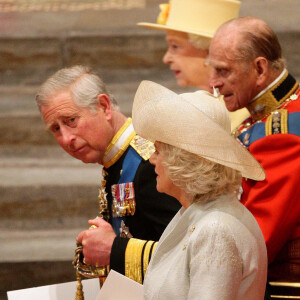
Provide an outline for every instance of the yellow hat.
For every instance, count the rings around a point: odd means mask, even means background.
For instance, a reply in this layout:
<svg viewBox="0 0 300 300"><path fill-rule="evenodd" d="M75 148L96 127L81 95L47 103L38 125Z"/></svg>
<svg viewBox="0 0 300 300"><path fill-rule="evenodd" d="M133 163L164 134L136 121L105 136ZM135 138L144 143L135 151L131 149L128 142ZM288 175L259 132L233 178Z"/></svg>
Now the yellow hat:
<svg viewBox="0 0 300 300"><path fill-rule="evenodd" d="M142 27L151 28L162 30L172 30L200 35L205 37L212 38L218 27L227 21L238 17L240 5L240 1L234 0L170 0L169 4L160 4L161 12L158 18L158 23L149 23L143 22L136 24Z"/></svg>

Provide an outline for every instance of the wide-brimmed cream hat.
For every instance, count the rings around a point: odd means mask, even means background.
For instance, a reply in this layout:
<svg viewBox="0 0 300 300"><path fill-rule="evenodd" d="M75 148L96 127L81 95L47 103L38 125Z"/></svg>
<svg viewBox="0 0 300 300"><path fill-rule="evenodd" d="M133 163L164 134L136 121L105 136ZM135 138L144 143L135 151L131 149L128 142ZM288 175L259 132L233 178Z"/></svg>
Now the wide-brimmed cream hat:
<svg viewBox="0 0 300 300"><path fill-rule="evenodd" d="M156 83L149 81L142 81L138 88L134 99L132 115L133 123L134 128L137 134L153 142L158 141L169 144L200 156L212 161L240 171L244 177L256 180L265 180L265 172L261 166L242 144L231 136L229 115L224 105L215 97L211 94L205 91L199 91L191 93L178 94Z"/></svg>
<svg viewBox="0 0 300 300"><path fill-rule="evenodd" d="M165 3L160 5L161 11L157 21L160 23L148 23L144 22L138 23L139 26L163 30L172 30L195 34L208 38L212 38L218 27L227 21L238 17L240 5L240 1L234 0L171 0L168 4Z"/></svg>

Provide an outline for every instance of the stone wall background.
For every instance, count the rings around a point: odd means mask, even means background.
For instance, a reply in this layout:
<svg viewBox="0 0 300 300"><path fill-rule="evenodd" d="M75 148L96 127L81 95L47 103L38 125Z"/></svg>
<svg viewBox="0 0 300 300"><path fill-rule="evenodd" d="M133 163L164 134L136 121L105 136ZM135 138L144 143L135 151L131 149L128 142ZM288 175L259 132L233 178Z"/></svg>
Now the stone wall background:
<svg viewBox="0 0 300 300"><path fill-rule="evenodd" d="M56 145L51 135L46 133L35 104L34 97L39 84L59 68L76 64L87 64L93 66L103 78L119 102L121 110L130 117L133 97L139 82L144 79L154 80L178 92L182 91L176 84L173 75L161 61L166 45L163 32L139 28L135 24L140 21L155 22L160 1L154 0L61 0L57 1L45 0L0 0L0 300L6 299L6 291L11 290L74 280L75 276L71 263L75 247L75 240L78 233L88 227L87 220L96 216L98 211L97 198L97 190L101 177L100 167L96 165L86 165L68 156ZM300 79L300 35L299 0L242 0L241 15L251 15L259 17L267 21L279 36L290 72Z"/></svg>

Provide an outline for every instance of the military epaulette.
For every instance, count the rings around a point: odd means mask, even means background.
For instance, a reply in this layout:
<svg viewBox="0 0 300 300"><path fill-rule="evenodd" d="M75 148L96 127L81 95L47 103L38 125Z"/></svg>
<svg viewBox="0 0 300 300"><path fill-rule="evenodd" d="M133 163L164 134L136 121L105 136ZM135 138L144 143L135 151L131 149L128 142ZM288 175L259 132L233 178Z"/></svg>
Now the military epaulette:
<svg viewBox="0 0 300 300"><path fill-rule="evenodd" d="M284 133L288 133L288 111L285 109L278 109L271 113L271 114L267 119L265 123L265 135L268 136L274 134Z"/></svg>
<svg viewBox="0 0 300 300"><path fill-rule="evenodd" d="M135 150L144 160L148 160L155 151L155 148L153 143L143 138L138 135L135 135L131 141L130 144L131 147L135 149Z"/></svg>
<svg viewBox="0 0 300 300"><path fill-rule="evenodd" d="M287 133L295 135L300 136L300 112L296 112L288 113L288 109L279 109L275 111L267 118L265 125L265 128L266 136L281 133L281 134L285 134Z"/></svg>
<svg viewBox="0 0 300 300"><path fill-rule="evenodd" d="M143 283L145 274L149 264L150 260L155 249L157 244L157 242L152 241L148 241L131 238L128 243L126 248L125 255L125 276L133 280L142 284Z"/></svg>

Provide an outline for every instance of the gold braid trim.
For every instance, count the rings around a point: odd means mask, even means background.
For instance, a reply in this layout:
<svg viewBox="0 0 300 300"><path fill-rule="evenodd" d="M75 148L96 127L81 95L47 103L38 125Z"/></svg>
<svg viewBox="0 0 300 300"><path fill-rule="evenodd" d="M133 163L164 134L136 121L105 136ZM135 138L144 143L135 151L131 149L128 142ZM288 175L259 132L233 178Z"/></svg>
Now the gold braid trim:
<svg viewBox="0 0 300 300"><path fill-rule="evenodd" d="M127 149L130 144L131 140L133 139L136 134L134 131L133 131L127 139L123 145L119 150L115 156L108 162L103 164L105 168L109 168L111 166L117 161L119 160L119 159L124 153Z"/></svg>
<svg viewBox="0 0 300 300"><path fill-rule="evenodd" d="M141 240L137 239L131 238L128 243L126 248L125 255L125 276L137 282L142 284L145 275L151 258L158 243L159 242Z"/></svg>
<svg viewBox="0 0 300 300"><path fill-rule="evenodd" d="M282 109L280 110L281 112L281 133L284 134L288 133L288 111L286 109Z"/></svg>
<svg viewBox="0 0 300 300"><path fill-rule="evenodd" d="M148 241L131 238L128 243L126 248L125 255L125 276L137 282L142 284L142 273L141 264L142 260L141 259L144 246L147 242Z"/></svg>
<svg viewBox="0 0 300 300"><path fill-rule="evenodd" d="M119 148L118 152L114 154L115 155L109 159L111 160L107 161L106 162L108 153L112 150L119 141L120 138L129 127L132 123L132 119L128 118L127 120L115 135L110 143L107 148L104 154L104 160L103 164L106 169L113 165L115 162L119 160L119 159L127 149L129 147L130 143L135 136L136 134L134 130L129 134L127 138L123 143L123 144L118 146Z"/></svg>
<svg viewBox="0 0 300 300"><path fill-rule="evenodd" d="M131 117L130 119L129 117L126 121L115 135L108 146L105 152L104 157L106 156L113 147L118 140L122 135L127 128L128 128L132 121Z"/></svg>
<svg viewBox="0 0 300 300"><path fill-rule="evenodd" d="M151 258L153 252L158 242L148 241L146 245L144 250L144 254L142 260L143 258L143 270L144 278Z"/></svg>
<svg viewBox="0 0 300 300"><path fill-rule="evenodd" d="M151 256L152 256L158 244L158 242L155 242L155 243L152 250Z"/></svg>

